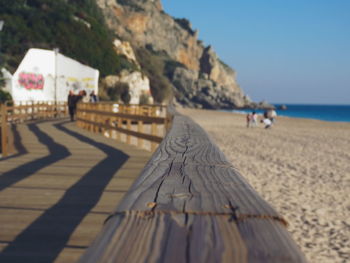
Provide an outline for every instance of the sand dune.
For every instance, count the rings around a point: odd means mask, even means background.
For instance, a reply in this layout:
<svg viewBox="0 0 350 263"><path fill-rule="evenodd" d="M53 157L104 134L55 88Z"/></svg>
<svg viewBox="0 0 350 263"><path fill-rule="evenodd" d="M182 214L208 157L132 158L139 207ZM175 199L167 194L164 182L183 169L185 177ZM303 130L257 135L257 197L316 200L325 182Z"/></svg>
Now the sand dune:
<svg viewBox="0 0 350 263"><path fill-rule="evenodd" d="M249 182L290 224L288 228L294 239L310 262L350 262L350 123L335 123L313 120L278 117L277 122L272 128L267 130L262 127L246 128L244 115L212 111L180 109L182 113L191 117L205 129L233 164L246 178Z"/></svg>

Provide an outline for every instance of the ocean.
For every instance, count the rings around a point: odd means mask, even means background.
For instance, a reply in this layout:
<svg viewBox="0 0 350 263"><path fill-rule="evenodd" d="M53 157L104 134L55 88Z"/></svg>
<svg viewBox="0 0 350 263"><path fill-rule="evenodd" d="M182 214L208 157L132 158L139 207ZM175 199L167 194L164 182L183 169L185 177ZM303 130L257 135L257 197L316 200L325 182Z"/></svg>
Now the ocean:
<svg viewBox="0 0 350 263"><path fill-rule="evenodd" d="M274 104L276 108L277 115L282 116L313 119L328 121L339 122L350 122L350 105L322 105L300 104L283 104L288 106L286 110L280 110L279 108L282 104L276 104ZM243 113L252 112L252 110L233 110L233 112L239 112ZM262 114L265 110L256 110L257 113Z"/></svg>

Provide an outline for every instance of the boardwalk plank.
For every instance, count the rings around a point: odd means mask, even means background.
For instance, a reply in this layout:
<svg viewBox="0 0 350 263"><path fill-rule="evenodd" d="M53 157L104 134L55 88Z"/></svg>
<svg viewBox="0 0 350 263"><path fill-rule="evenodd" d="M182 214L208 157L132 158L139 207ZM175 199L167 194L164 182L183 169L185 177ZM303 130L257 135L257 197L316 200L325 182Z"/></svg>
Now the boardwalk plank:
<svg viewBox="0 0 350 263"><path fill-rule="evenodd" d="M75 262L98 233L107 215L111 213L150 157L150 153L135 148L82 130L65 120L26 124L21 124L16 126L22 145L26 151L0 161L0 252L0 262Z"/></svg>

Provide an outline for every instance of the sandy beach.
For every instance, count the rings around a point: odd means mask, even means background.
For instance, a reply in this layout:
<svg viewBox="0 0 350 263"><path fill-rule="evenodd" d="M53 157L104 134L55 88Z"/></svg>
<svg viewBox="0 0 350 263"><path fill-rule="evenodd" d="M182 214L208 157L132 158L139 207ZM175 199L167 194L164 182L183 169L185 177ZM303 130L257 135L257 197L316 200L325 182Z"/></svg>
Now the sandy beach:
<svg viewBox="0 0 350 263"><path fill-rule="evenodd" d="M264 199L268 201L289 223L288 230L307 258L311 263L342 262L350 262L350 123L338 123L313 120L282 117L277 117L277 121L271 129L264 129L262 124L254 128L246 128L245 115L222 112L187 109L178 109L182 113L189 116L204 128L232 163Z"/></svg>

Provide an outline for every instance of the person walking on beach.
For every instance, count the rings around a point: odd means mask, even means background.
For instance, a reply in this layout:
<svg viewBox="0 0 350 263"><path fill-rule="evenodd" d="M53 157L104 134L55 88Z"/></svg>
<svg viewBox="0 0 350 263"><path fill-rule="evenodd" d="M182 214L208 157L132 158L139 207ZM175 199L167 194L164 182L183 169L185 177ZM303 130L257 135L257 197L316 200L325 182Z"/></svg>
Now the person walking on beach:
<svg viewBox="0 0 350 263"><path fill-rule="evenodd" d="M254 110L252 113L248 113L246 116L246 118L247 128L252 127L256 127L258 124L258 116L256 112Z"/></svg>
<svg viewBox="0 0 350 263"><path fill-rule="evenodd" d="M251 122L252 126L256 127L258 124L258 116L256 112L254 110L251 116Z"/></svg>
<svg viewBox="0 0 350 263"><path fill-rule="evenodd" d="M277 115L276 111L274 109L270 109L272 110L269 110L268 114L269 118L273 124L275 121L275 119Z"/></svg>
<svg viewBox="0 0 350 263"><path fill-rule="evenodd" d="M251 112L250 114L249 112L246 116L246 127L249 128L251 124L252 118Z"/></svg>

